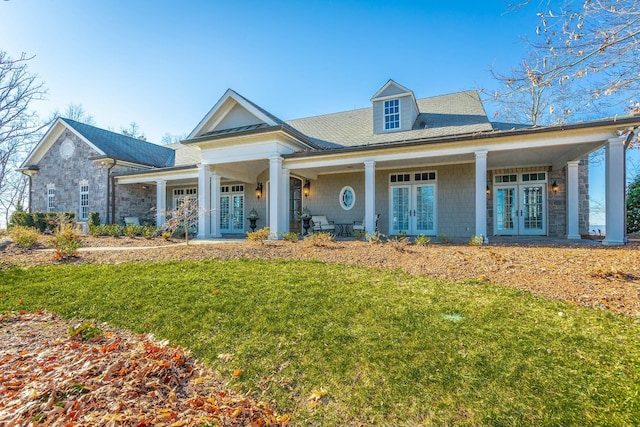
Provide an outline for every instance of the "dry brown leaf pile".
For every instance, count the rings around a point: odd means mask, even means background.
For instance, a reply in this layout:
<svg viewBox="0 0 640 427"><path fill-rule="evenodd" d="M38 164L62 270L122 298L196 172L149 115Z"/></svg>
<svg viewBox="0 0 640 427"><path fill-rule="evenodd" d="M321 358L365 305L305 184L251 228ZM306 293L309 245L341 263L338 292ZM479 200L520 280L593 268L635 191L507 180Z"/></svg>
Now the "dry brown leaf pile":
<svg viewBox="0 0 640 427"><path fill-rule="evenodd" d="M40 426L181 426L204 425L235 426L279 426L288 424L288 416L279 416L263 403L253 401L250 397L237 395L215 379L211 373L201 366L182 348L157 341L149 335L135 335L99 324L100 335L85 341L69 335L68 330L73 324L48 313L40 311L3 316L0 320L0 424L8 427L29 425Z"/></svg>

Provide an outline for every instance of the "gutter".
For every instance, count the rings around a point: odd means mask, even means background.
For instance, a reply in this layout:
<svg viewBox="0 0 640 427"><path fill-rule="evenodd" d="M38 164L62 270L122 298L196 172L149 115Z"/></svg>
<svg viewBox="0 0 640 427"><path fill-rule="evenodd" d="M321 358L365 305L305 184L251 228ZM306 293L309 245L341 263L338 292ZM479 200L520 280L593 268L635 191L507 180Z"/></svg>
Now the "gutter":
<svg viewBox="0 0 640 427"><path fill-rule="evenodd" d="M105 221L109 224L113 224L114 215L115 207L115 199L114 194L111 194L111 188L113 181L111 175L111 170L115 167L117 163L117 159L111 159L113 163L108 167L107 172L107 177L106 206L106 215ZM113 192L115 193L115 187ZM109 217L111 213L111 218Z"/></svg>
<svg viewBox="0 0 640 427"><path fill-rule="evenodd" d="M39 171L39 167L36 165L31 165L25 168L20 168L16 170L20 172L28 177L29 186L28 197L27 208L27 212L32 213L32 179L33 173L37 173Z"/></svg>

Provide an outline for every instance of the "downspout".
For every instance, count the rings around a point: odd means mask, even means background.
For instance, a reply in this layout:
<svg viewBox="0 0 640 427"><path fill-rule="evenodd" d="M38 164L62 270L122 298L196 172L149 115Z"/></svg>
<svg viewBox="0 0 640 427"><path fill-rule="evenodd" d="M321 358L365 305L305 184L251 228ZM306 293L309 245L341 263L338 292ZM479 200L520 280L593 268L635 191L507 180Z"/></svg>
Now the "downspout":
<svg viewBox="0 0 640 427"><path fill-rule="evenodd" d="M27 212L30 213L32 212L32 175L30 174L28 174L28 200Z"/></svg>
<svg viewBox="0 0 640 427"><path fill-rule="evenodd" d="M105 222L109 224L113 224L113 212L109 212L114 210L112 209L109 208L114 206L114 204L111 204L111 196L112 198L111 189L111 185L112 181L111 176L111 172L112 168L116 165L116 160L112 158L112 164L108 167L107 172L107 181L106 204L106 215Z"/></svg>

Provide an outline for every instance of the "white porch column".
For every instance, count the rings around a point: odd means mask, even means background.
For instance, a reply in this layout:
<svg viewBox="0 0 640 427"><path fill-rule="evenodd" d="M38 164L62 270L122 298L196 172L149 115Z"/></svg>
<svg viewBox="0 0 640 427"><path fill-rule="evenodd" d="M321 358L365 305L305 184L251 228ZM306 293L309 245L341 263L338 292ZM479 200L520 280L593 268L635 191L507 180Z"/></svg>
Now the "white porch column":
<svg viewBox="0 0 640 427"><path fill-rule="evenodd" d="M581 239L579 231L579 176L578 172L579 168L579 161L571 161L567 163L567 179L566 196L567 218L567 239Z"/></svg>
<svg viewBox="0 0 640 427"><path fill-rule="evenodd" d="M290 211L289 207L290 199L290 170L287 168L282 168L281 195L281 202L282 204L281 209L279 229L280 233L285 233L289 231L289 217Z"/></svg>
<svg viewBox="0 0 640 427"><path fill-rule="evenodd" d="M198 238L205 238L210 237L211 233L210 225L211 225L210 215L211 197L211 173L208 165L204 164L199 166L198 183Z"/></svg>
<svg viewBox="0 0 640 427"><path fill-rule="evenodd" d="M605 245L622 245L626 243L625 180L625 137L614 138L609 139L606 145L605 176L606 174L606 236L602 244Z"/></svg>
<svg viewBox="0 0 640 427"><path fill-rule="evenodd" d="M211 229L211 237L221 237L219 217L220 213L220 190L221 176L216 173L217 172L212 172L211 177L211 213L210 217Z"/></svg>
<svg viewBox="0 0 640 427"><path fill-rule="evenodd" d="M475 235L483 235L485 244L488 242L487 233L487 198L486 194L487 176L487 151L477 151L475 154L475 219Z"/></svg>
<svg viewBox="0 0 640 427"><path fill-rule="evenodd" d="M156 226L160 227L164 224L166 216L166 209L167 211L166 202L166 180L158 179L156 182Z"/></svg>
<svg viewBox="0 0 640 427"><path fill-rule="evenodd" d="M279 156L274 156L269 159L269 177L270 179L268 201L269 199L269 225L272 238L278 239L278 233L283 230L280 230L282 203L282 180L283 176L282 171L283 158Z"/></svg>
<svg viewBox="0 0 640 427"><path fill-rule="evenodd" d="M365 168L365 232L372 233L375 231L375 214L376 216L375 207L375 161L369 160L364 162Z"/></svg>

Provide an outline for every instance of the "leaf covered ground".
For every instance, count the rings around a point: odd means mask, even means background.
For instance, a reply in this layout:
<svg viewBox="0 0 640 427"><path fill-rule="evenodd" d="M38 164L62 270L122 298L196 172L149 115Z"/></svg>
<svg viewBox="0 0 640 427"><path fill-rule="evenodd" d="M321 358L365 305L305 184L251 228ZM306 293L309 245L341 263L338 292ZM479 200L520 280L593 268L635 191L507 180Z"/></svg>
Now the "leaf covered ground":
<svg viewBox="0 0 640 427"><path fill-rule="evenodd" d="M161 342L148 335L136 335L104 325L87 323L78 325L42 311L1 316L0 323L0 424L6 426L40 425L45 426L171 426L274 426L287 424L288 417L277 415L264 404L257 402L246 396L238 395L219 382L184 349Z"/></svg>

